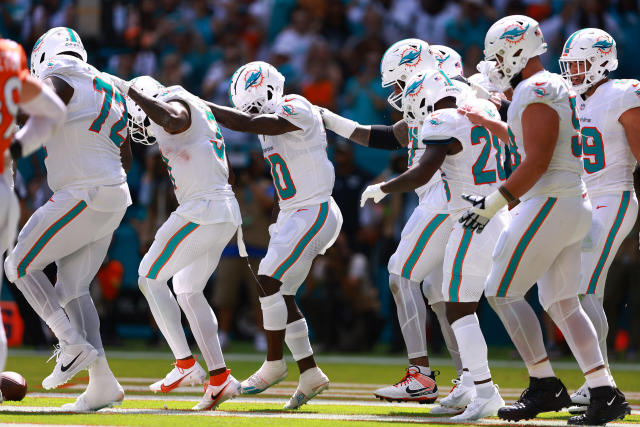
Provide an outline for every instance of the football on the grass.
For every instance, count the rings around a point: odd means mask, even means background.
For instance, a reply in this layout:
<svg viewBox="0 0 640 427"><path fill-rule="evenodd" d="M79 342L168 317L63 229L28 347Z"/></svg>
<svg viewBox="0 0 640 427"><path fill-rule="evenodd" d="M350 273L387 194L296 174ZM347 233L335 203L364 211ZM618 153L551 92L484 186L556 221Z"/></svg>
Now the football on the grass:
<svg viewBox="0 0 640 427"><path fill-rule="evenodd" d="M27 392L27 384L25 378L18 373L9 371L0 373L0 390L5 401L21 401L25 396Z"/></svg>

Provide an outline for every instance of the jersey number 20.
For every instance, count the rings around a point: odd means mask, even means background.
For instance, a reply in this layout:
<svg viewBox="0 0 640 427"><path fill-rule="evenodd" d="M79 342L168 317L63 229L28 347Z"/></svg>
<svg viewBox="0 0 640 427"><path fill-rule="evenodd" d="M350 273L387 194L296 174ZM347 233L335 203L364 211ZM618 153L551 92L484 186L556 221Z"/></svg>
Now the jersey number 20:
<svg viewBox="0 0 640 427"><path fill-rule="evenodd" d="M119 148L126 138L118 133L127 126L127 112L126 103L123 97L111 84L106 82L98 77L95 77L93 81L93 86L96 91L104 93L103 103L99 114L88 129L99 134L103 125L106 121L111 111L111 105L115 96L115 102L123 106L123 113L119 120L112 125L109 135L110 140Z"/></svg>

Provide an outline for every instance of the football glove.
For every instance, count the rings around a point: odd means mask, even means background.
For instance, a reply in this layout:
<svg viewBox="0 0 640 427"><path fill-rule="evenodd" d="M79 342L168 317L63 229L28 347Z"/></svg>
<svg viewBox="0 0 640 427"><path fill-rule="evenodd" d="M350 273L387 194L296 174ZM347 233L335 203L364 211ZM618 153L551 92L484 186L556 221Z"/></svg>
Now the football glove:
<svg viewBox="0 0 640 427"><path fill-rule="evenodd" d="M487 196L478 196L463 194L462 198L471 204L473 207L460 217L459 221L466 228L477 231L477 233L481 233L491 218L503 207L508 204L506 199L499 191L495 191Z"/></svg>
<svg viewBox="0 0 640 427"><path fill-rule="evenodd" d="M385 197L387 193L383 192L380 187L385 183L380 183L368 186L364 191L361 197L361 202L360 204L363 208L367 200L371 198L376 204L380 201Z"/></svg>

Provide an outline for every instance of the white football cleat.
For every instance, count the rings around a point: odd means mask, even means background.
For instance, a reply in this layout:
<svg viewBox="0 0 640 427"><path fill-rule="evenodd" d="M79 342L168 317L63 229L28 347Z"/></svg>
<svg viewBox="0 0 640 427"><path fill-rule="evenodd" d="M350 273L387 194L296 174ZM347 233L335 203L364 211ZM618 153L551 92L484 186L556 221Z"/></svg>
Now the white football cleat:
<svg viewBox="0 0 640 427"><path fill-rule="evenodd" d="M101 409L120 405L125 397L124 389L116 380L115 384L101 384L89 385L85 391L78 397L74 403L69 403L62 405L61 409L71 412L84 412L97 411Z"/></svg>
<svg viewBox="0 0 640 427"><path fill-rule="evenodd" d="M587 406L590 404L590 392L588 387L586 383L576 391L570 396L571 400L574 405Z"/></svg>
<svg viewBox="0 0 640 427"><path fill-rule="evenodd" d="M494 384L494 392L490 398L483 398L476 396L467 406L465 410L462 414L452 417L450 421L472 421L487 417L496 416L499 409L505 406L505 402L500 395L497 386Z"/></svg>
<svg viewBox="0 0 640 427"><path fill-rule="evenodd" d="M471 387L465 386L462 378L452 380L454 386L448 395L439 402L440 406L437 406L431 409L429 413L438 415L449 414L458 414L462 413L467 405L475 398L476 394L475 387ZM470 374L462 374L466 376Z"/></svg>
<svg viewBox="0 0 640 427"><path fill-rule="evenodd" d="M56 344L54 352L47 362L55 357L56 365L52 373L42 381L42 387L47 390L55 388L66 383L79 372L87 368L96 361L98 354L94 347L86 341L76 344L68 344L61 340L58 346Z"/></svg>
<svg viewBox="0 0 640 427"><path fill-rule="evenodd" d="M265 361L259 369L247 379L241 382L241 394L258 394L270 387L277 384L286 378L288 374L288 369L286 364L283 359L278 361Z"/></svg>
<svg viewBox="0 0 640 427"><path fill-rule="evenodd" d="M435 373L433 372L429 375L422 374L418 367L412 365L407 369L404 377L396 384L378 389L373 393L376 397L382 400L392 401L407 402L432 403L438 398L438 390L435 379Z"/></svg>
<svg viewBox="0 0 640 427"><path fill-rule="evenodd" d="M314 397L329 388L329 379L318 367L314 367L303 372L300 376L299 384L294 394L285 405L283 409L297 409L306 403Z"/></svg>
<svg viewBox="0 0 640 427"><path fill-rule="evenodd" d="M210 384L205 385L205 392L203 397L199 403L191 409L199 411L208 410L215 410L221 403L234 397L240 394L240 384L233 376L229 374L226 381L222 384L218 386L214 386Z"/></svg>
<svg viewBox="0 0 640 427"><path fill-rule="evenodd" d="M150 385L149 389L154 392L158 392L167 393L183 384L194 385L200 385L206 383L207 374L196 360L192 367L184 369L180 368L174 363L175 367L166 375L164 379L158 381Z"/></svg>

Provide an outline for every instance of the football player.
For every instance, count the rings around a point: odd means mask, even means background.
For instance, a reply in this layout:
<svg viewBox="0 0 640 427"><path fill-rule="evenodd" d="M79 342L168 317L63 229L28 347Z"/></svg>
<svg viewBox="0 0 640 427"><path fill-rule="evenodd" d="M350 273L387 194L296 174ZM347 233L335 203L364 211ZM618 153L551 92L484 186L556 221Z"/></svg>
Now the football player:
<svg viewBox="0 0 640 427"><path fill-rule="evenodd" d="M269 165L279 201L279 212L269 228L270 240L266 256L261 261L258 272L260 302L268 348L265 362L258 371L242 383L242 393L259 393L287 377L287 366L283 359L283 343L287 344L300 370L300 380L296 391L284 408L295 409L329 387L329 379L316 365L309 340L307 323L295 302L296 292L308 274L314 258L328 249L338 236L342 223L341 212L331 196L335 177L333 164L328 160L326 134L320 114L306 99L298 95L283 95L284 76L268 63L258 61L243 65L231 77L229 93L234 109L209 103L210 108L221 125L232 130L258 133L265 159Z"/></svg>
<svg viewBox="0 0 640 427"><path fill-rule="evenodd" d="M206 373L192 355L182 327L180 309L185 313L193 334L206 362L210 376L203 398L193 409L198 410L214 409L221 403L238 394L240 385L230 373L225 364L217 334L218 326L216 317L203 293L206 283L216 268L223 250L241 225L240 211L229 181L230 171L223 138L214 116L204 102L180 86L164 87L151 77L143 76L128 82L113 78L118 88L126 95L130 117L129 128L132 140L144 143L157 142L180 206L157 231L154 241L139 267L139 286L147 300L157 324L167 340L176 359L175 367L161 380L149 386L152 391L167 393L184 383L201 384L206 381ZM175 298L166 283L172 276Z"/></svg>
<svg viewBox="0 0 640 427"><path fill-rule="evenodd" d="M446 319L444 299L441 292L442 272L441 265L444 255L450 224L445 188L440 176L436 174L425 184L415 189L419 203L403 229L398 247L388 263L390 289L395 301L399 323L408 353L409 365L404 376L395 384L375 390L374 395L381 399L396 401L413 401L431 403L437 399L438 391L434 373L430 370L426 339L426 299L437 316L446 345L454 361L459 377L456 381L456 394L468 396L474 387L469 374L465 378L454 334ZM341 136L368 147L390 150L408 147L408 168L417 166L426 148L419 139L420 126L416 120L405 118L391 126L377 125L367 126L342 117L326 109L320 109L326 127ZM436 61L427 42L417 39L406 39L395 43L385 53L381 62L382 87L393 87L394 91L388 97L389 104L402 112L402 92L408 79L414 74L428 70L437 70L442 65L452 69L456 68L449 58L442 56L440 62Z"/></svg>
<svg viewBox="0 0 640 427"><path fill-rule="evenodd" d="M591 228L582 245L582 266L579 292L582 296L581 305L595 327L604 361L608 370L607 345L608 322L603 307L604 289L609 268L622 242L632 229L637 218L638 206L633 183L633 172L640 153L640 85L637 80L610 80L608 76L618 65L615 40L605 31L594 28L586 28L573 33L566 42L559 61L565 79L580 96L576 98L582 138L573 140L573 154L578 157L582 156L584 171L583 177L593 208L593 216ZM585 383L571 398L573 403L580 405L590 405L589 385Z"/></svg>
<svg viewBox="0 0 640 427"><path fill-rule="evenodd" d="M0 39L0 278L3 278L3 253L13 245L17 229L19 216L19 206L13 190L13 177L11 163L10 147L13 147L13 153L15 158L29 154L42 145L65 119L66 107L52 89L30 75L27 66L25 53L21 45L9 39ZM4 328L0 321L0 373L4 370L7 354L7 343ZM25 125L16 132L16 123L19 109L30 116ZM0 392L0 402L2 397Z"/></svg>
<svg viewBox="0 0 640 427"><path fill-rule="evenodd" d="M362 205L369 197L379 202L387 193L411 191L429 181L442 170L446 189L450 197L447 207L452 220L458 219L469 206L461 199L470 193L489 194L507 177L503 167L503 144L484 127L475 125L457 113L457 98L463 96L463 90L452 82L442 70L416 74L407 81L403 98L404 120L418 123L421 129L419 141L426 146L418 164L404 173L386 182L369 186L362 195ZM475 384L475 396L469 401L441 405L442 409L451 408L450 413L461 413L451 420L468 421L495 415L504 402L492 381L487 358L487 347L475 313L491 264L490 255L502 230L508 222L509 215L504 207L496 216L495 222L482 234L464 228L454 222L446 228L448 239L444 256L442 290L446 304L447 319L454 331L463 365L470 372ZM489 115L498 117L497 108L488 101L466 97L464 101L480 107Z"/></svg>
<svg viewBox="0 0 640 427"><path fill-rule="evenodd" d="M113 234L131 201L123 162L130 166L131 152L127 137L127 113L124 97L116 91L109 77L87 63L87 54L77 33L70 28L57 27L51 29L38 39L31 54L31 74L51 88L67 106L66 120L46 142L45 162L48 184L55 194L32 215L19 234L17 244L5 262L5 271L10 281L15 283L31 306L47 324L59 340L59 346L54 353L56 363L53 372L41 382L44 389L53 389L65 383L80 371L89 368L89 385L74 403L62 406L69 411L95 410L122 402L124 391L109 368L101 341L98 315L89 293L90 285L106 254ZM55 289L42 270L53 261L57 263L57 280ZM14 150L19 153L20 145Z"/></svg>
<svg viewBox="0 0 640 427"><path fill-rule="evenodd" d="M579 364L591 389L591 404L586 414L568 419L570 424L601 424L624 416L630 409L623 395L614 388L597 342L597 336L591 322L581 307L577 294L579 284L581 245L591 225L591 205L581 176L583 167L581 158L574 149L580 128L574 95L560 75L546 72L539 57L547 47L537 21L525 16L516 15L503 18L492 25L485 38L485 59L495 65L489 77L500 90L513 89L507 124L471 108L461 111L503 140L509 140L512 154L522 161L514 163L514 172L499 189L488 195L473 197L471 209L460 219L469 229L482 229L502 207L519 199L512 221L500 237L494 252L491 272L487 280L486 295L499 316L526 365L530 376L530 383L517 402L498 411L499 418L515 421L532 418L541 412L559 410L570 405L571 401L564 385L555 375L543 344L541 329L534 311L524 298L527 291L537 282L540 302L564 336Z"/></svg>

